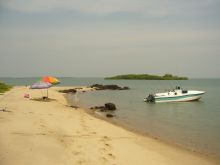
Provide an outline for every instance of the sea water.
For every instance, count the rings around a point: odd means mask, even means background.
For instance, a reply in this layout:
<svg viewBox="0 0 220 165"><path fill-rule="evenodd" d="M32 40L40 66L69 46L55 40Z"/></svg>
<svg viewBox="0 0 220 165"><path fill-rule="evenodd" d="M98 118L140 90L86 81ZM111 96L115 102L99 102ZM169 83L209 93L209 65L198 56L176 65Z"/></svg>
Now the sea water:
<svg viewBox="0 0 220 165"><path fill-rule="evenodd" d="M150 135L161 139L165 141L174 143L185 147L189 149L219 157L220 157L220 79L195 79L183 81L166 81L144 80L105 80L101 78L60 78L61 82L60 85L67 86L71 86L91 85L96 83L103 84L116 84L122 86L127 86L131 88L130 90L116 91L99 91L83 93L78 93L79 105L89 109L91 106L104 105L104 103L111 102L116 104L117 108L115 112L116 117L113 120L127 127L142 133ZM175 88L175 86L181 86L185 89L192 90L202 90L207 92L200 101L193 102L169 103L158 103L152 104L146 103L142 100L150 93L161 92ZM0 78L0 80L13 85L29 85L41 78L18 78L14 79L10 78ZM74 97L72 97L73 102L74 104Z"/></svg>

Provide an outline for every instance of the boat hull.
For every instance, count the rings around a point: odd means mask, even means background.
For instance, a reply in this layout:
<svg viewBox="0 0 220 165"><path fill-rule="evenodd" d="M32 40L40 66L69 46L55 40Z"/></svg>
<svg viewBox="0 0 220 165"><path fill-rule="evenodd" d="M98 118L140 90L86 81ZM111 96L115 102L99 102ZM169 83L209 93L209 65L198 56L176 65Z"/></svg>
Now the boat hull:
<svg viewBox="0 0 220 165"><path fill-rule="evenodd" d="M155 97L155 102L159 103L162 102L183 102L196 101L200 99L204 93L199 93L201 94L197 94L185 95L181 96L165 97Z"/></svg>

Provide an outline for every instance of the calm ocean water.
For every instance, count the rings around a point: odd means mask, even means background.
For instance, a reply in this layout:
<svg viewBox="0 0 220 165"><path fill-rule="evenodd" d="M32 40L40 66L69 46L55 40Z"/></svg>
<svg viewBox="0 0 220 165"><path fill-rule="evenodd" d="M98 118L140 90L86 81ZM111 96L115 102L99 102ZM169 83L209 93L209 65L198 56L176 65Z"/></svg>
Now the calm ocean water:
<svg viewBox="0 0 220 165"><path fill-rule="evenodd" d="M101 78L60 78L62 86L90 85L95 83L106 84L116 84L122 86L129 86L132 90L122 91L99 91L80 94L78 96L80 100L78 104L86 108L98 105L102 105L107 102L111 102L115 103L118 109L115 113L117 117L113 120L118 121L123 125L133 129L162 139L169 142L172 142L190 149L220 157L220 79L195 79L184 81L162 81L130 80L105 80ZM161 91L174 88L177 84L186 89L203 90L207 92L200 101L196 102L174 103L166 103L148 104L143 102L143 98L149 93ZM29 85L41 78L0 78L0 80L13 85Z"/></svg>

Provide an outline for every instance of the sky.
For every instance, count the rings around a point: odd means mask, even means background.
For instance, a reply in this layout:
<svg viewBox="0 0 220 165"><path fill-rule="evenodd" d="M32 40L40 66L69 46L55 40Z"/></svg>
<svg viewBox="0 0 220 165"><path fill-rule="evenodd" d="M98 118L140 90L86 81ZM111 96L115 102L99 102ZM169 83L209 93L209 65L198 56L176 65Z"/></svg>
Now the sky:
<svg viewBox="0 0 220 165"><path fill-rule="evenodd" d="M50 75L68 77L103 77L116 75L120 74L139 73L157 74L161 75L168 73L195 78L220 78L220 0L101 0L33 0L0 0L0 77L29 77Z"/></svg>

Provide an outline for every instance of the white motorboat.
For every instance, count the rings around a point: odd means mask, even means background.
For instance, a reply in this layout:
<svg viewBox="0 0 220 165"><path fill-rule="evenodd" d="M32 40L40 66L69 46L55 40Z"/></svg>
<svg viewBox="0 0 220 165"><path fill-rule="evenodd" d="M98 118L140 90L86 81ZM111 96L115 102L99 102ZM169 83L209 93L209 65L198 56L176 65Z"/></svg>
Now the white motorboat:
<svg viewBox="0 0 220 165"><path fill-rule="evenodd" d="M153 103L156 102L156 103L163 102L179 102L194 101L199 100L205 92L205 91L186 90L183 90L179 87L175 87L177 88L174 90L163 93L148 94L150 95L148 97L144 99L144 101Z"/></svg>

